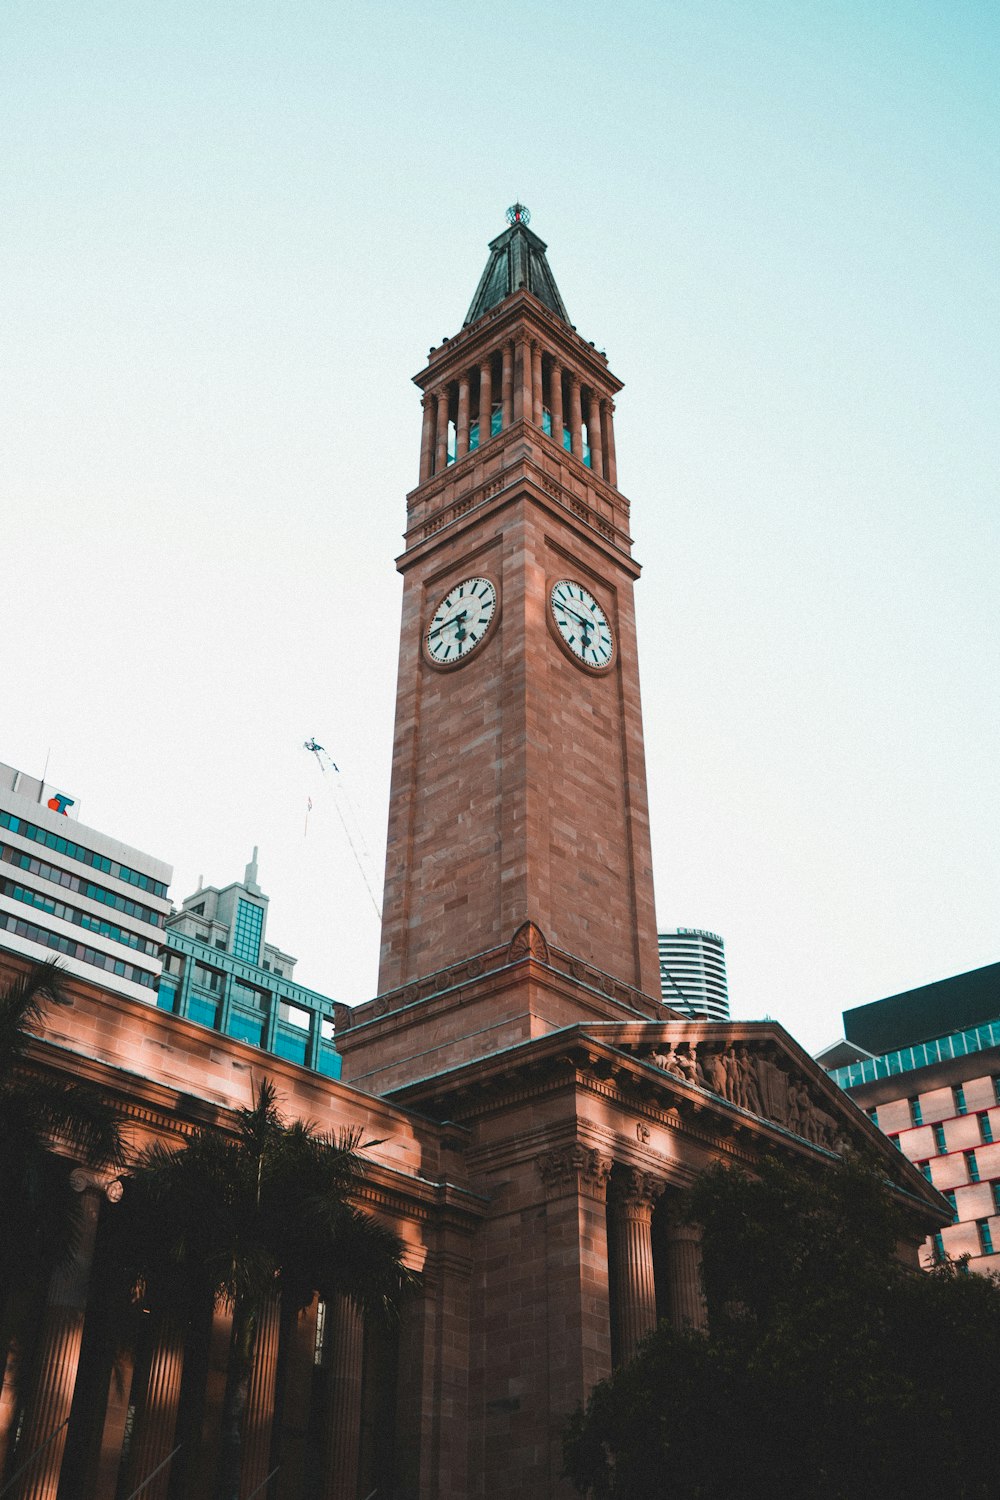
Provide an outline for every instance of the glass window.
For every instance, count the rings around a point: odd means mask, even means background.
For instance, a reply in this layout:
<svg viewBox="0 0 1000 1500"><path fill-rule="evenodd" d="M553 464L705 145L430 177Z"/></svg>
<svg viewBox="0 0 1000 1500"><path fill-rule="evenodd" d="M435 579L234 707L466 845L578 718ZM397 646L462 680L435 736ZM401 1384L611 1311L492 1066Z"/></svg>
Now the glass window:
<svg viewBox="0 0 1000 1500"><path fill-rule="evenodd" d="M233 934L232 952L237 957L254 964L259 964L263 921L263 909L241 898L237 902L236 921Z"/></svg>
<svg viewBox="0 0 1000 1500"><path fill-rule="evenodd" d="M936 1261L943 1261L946 1257L942 1234L939 1232L933 1236L934 1253Z"/></svg>
<svg viewBox="0 0 1000 1500"><path fill-rule="evenodd" d="M192 994L189 999L187 1016L191 1020L207 1027L215 1028L217 1024L217 1005L205 998Z"/></svg>
<svg viewBox="0 0 1000 1500"><path fill-rule="evenodd" d="M922 1113L919 1098L915 1097L911 1097L908 1101L911 1119L911 1123L915 1126L919 1126L923 1124Z"/></svg>
<svg viewBox="0 0 1000 1500"><path fill-rule="evenodd" d="M926 1161L919 1164L919 1169L928 1182L932 1182L930 1161Z"/></svg>
<svg viewBox="0 0 1000 1500"><path fill-rule="evenodd" d="M957 1222L958 1217L956 1196L954 1190L949 1190L942 1195L946 1198L952 1211L953 1221Z"/></svg>
<svg viewBox="0 0 1000 1500"><path fill-rule="evenodd" d="M169 1012L173 1012L176 1000L176 986L165 982L161 979L157 993L157 1007Z"/></svg>
<svg viewBox="0 0 1000 1500"><path fill-rule="evenodd" d="M230 1014L228 1034L234 1039L260 1047L263 1031L263 1019L258 1016L249 1015L245 1012L235 1009Z"/></svg>
<svg viewBox="0 0 1000 1500"><path fill-rule="evenodd" d="M991 1123L988 1114L984 1112L978 1115L981 1139L985 1143L989 1144L993 1143L993 1135Z"/></svg>
<svg viewBox="0 0 1000 1500"><path fill-rule="evenodd" d="M990 1225L986 1219L977 1221L977 1228L979 1237L981 1253L984 1255L990 1255L994 1254L994 1249L992 1236Z"/></svg>
<svg viewBox="0 0 1000 1500"><path fill-rule="evenodd" d="M953 1087L954 1106L958 1115L963 1116L967 1113L967 1106L963 1086L959 1084Z"/></svg>
<svg viewBox="0 0 1000 1500"><path fill-rule="evenodd" d="M274 1050L277 1055L301 1065L305 1065L308 1040L306 1034L299 1032L292 1032L284 1027L279 1027L275 1036Z"/></svg>
<svg viewBox="0 0 1000 1500"><path fill-rule="evenodd" d="M994 1180L991 1185L993 1197L994 1205L997 1213L1000 1214L1000 1180Z"/></svg>
<svg viewBox="0 0 1000 1500"><path fill-rule="evenodd" d="M944 1128L942 1124L935 1124L933 1128L935 1143L937 1150L941 1155L947 1153L947 1147Z"/></svg>
<svg viewBox="0 0 1000 1500"><path fill-rule="evenodd" d="M970 1183L978 1184L980 1180L980 1176L978 1164L975 1151L971 1150L966 1153L966 1160L969 1176Z"/></svg>

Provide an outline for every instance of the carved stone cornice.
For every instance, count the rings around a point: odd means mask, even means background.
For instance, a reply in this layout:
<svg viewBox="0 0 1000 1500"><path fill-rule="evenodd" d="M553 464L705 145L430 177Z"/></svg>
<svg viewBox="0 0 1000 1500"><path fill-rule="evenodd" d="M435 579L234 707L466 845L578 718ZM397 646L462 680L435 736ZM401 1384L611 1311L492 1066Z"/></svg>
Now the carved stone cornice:
<svg viewBox="0 0 1000 1500"><path fill-rule="evenodd" d="M553 1149L536 1158L536 1164L544 1182L548 1198L557 1198L573 1191L604 1201L613 1163L612 1158L593 1148L577 1142L567 1146Z"/></svg>

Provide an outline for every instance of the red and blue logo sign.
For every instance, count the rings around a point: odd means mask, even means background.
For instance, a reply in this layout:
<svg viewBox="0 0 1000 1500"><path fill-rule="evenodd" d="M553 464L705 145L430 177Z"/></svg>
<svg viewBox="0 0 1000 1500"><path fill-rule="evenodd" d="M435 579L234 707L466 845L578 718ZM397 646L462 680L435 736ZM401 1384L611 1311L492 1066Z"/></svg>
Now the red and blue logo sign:
<svg viewBox="0 0 1000 1500"><path fill-rule="evenodd" d="M75 805L75 799L61 793L55 793L47 802L47 807L57 813L65 816L69 807Z"/></svg>

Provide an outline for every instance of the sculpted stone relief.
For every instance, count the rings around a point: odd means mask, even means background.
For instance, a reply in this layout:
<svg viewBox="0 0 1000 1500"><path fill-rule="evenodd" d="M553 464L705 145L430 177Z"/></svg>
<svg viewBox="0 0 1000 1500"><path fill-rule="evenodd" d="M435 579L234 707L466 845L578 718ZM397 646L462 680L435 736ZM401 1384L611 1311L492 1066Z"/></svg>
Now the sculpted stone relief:
<svg viewBox="0 0 1000 1500"><path fill-rule="evenodd" d="M840 1152L848 1146L838 1120L813 1099L803 1076L740 1043L717 1044L685 1040L675 1044L659 1042L650 1060L665 1071L707 1090L756 1115L773 1120L809 1141Z"/></svg>

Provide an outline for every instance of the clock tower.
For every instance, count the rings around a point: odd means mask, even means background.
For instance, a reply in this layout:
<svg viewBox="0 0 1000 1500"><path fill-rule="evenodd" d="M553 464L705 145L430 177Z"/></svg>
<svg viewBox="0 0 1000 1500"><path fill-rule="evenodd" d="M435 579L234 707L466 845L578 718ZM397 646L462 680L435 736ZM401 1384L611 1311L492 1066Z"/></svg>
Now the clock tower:
<svg viewBox="0 0 1000 1500"><path fill-rule="evenodd" d="M379 988L383 995L508 942L527 922L552 945L600 974L652 997L660 992L633 599L639 569L631 555L628 502L617 487L613 400L622 387L602 353L575 331L524 205L508 210L509 227L490 244L489 258L461 331L433 350L415 382L424 394L419 482L407 499L406 547L398 561L404 583Z"/></svg>

